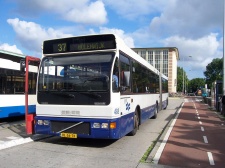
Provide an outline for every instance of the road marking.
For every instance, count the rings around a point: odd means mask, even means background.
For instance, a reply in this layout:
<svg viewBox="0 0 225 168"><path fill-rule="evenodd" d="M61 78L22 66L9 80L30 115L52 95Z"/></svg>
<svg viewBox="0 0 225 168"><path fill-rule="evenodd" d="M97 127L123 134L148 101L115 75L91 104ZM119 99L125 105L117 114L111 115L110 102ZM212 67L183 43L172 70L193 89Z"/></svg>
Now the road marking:
<svg viewBox="0 0 225 168"><path fill-rule="evenodd" d="M199 116L199 114L195 114L198 116Z"/></svg>
<svg viewBox="0 0 225 168"><path fill-rule="evenodd" d="M200 117L197 118L200 119Z"/></svg>
<svg viewBox="0 0 225 168"><path fill-rule="evenodd" d="M8 148L22 144L34 141L30 138L19 138L19 139L8 141L6 141L2 144L0 144L0 150Z"/></svg>
<svg viewBox="0 0 225 168"><path fill-rule="evenodd" d="M208 143L207 137L205 136L203 136L204 142L207 143Z"/></svg>
<svg viewBox="0 0 225 168"><path fill-rule="evenodd" d="M211 152L207 152L208 157L210 165L215 165L213 157Z"/></svg>
<svg viewBox="0 0 225 168"><path fill-rule="evenodd" d="M203 122L199 121L199 124L202 125L202 123Z"/></svg>
<svg viewBox="0 0 225 168"><path fill-rule="evenodd" d="M201 131L204 131L204 127L201 126Z"/></svg>
<svg viewBox="0 0 225 168"><path fill-rule="evenodd" d="M196 112L197 113L198 113L197 109Z"/></svg>
<svg viewBox="0 0 225 168"><path fill-rule="evenodd" d="M158 164L160 158L164 149L168 139L169 139L170 133L171 133L177 119L180 112L182 108L184 103L183 103L181 107L178 111L170 126L169 127L169 128L161 144L160 145L160 146L157 151L153 159L153 162L156 164Z"/></svg>

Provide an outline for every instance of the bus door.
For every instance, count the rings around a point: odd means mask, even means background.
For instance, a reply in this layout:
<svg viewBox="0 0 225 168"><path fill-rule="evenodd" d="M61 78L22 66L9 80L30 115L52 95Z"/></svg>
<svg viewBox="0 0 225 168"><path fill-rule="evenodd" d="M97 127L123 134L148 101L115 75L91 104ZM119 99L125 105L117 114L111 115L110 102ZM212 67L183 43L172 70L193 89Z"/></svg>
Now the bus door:
<svg viewBox="0 0 225 168"><path fill-rule="evenodd" d="M129 58L121 54L120 55L120 69L119 67L120 74L119 72L120 80L120 92L121 96L120 101L120 112L122 116L126 116L127 117L122 117L121 123L121 127L125 126L127 124L123 124L123 122L127 122L129 119L130 113L134 111L131 110L133 109L132 106L131 82L131 75L130 70L131 72L130 60ZM124 121L125 120L127 121Z"/></svg>

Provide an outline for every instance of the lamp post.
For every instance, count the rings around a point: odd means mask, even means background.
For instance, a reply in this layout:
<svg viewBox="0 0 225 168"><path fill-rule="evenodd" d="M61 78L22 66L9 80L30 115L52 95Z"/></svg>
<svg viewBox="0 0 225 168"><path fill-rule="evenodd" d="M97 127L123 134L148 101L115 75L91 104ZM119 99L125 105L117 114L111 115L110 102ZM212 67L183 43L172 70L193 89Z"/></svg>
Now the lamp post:
<svg viewBox="0 0 225 168"><path fill-rule="evenodd" d="M183 67L183 89L182 90L183 94L185 94L184 85L184 64ZM186 57L183 57L183 65L184 63L184 58ZM191 58L193 56L187 56ZM185 87L185 89L186 89L186 88Z"/></svg>

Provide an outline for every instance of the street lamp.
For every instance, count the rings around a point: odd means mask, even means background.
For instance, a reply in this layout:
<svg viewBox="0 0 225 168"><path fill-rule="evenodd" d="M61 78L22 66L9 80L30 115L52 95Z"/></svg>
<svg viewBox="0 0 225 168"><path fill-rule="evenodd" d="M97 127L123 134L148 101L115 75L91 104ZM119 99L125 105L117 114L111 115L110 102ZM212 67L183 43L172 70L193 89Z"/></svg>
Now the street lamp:
<svg viewBox="0 0 225 168"><path fill-rule="evenodd" d="M183 89L182 90L183 94L185 94L184 87L184 64L183 67ZM183 65L184 63L184 58L186 57L183 57ZM191 58L193 56L187 56Z"/></svg>

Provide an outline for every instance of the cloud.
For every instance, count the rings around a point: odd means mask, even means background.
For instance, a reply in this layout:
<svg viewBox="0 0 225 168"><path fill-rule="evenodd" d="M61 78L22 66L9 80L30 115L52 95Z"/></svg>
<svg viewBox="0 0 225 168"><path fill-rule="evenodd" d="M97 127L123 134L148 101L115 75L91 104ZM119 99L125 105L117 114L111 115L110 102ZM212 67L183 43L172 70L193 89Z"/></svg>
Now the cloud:
<svg viewBox="0 0 225 168"><path fill-rule="evenodd" d="M101 25L107 23L107 13L104 6L104 3L100 0L93 2L92 2L88 0L81 0L77 1L71 0L49 0L44 2L39 0L26 1L22 0L17 0L15 1L18 5L15 11L23 16L28 17L28 15L30 17L41 16L44 12L46 16L49 13L58 15L60 19L63 19L72 22L83 24Z"/></svg>
<svg viewBox="0 0 225 168"><path fill-rule="evenodd" d="M210 32L218 32L218 31L222 32L223 6L223 0L217 0L216 2L211 0L204 0L203 4L201 0L178 0L173 3L167 5L164 11L160 15L156 16L151 20L150 25L150 31L157 36L171 36L176 34L180 36L192 38L198 38L204 36Z"/></svg>
<svg viewBox="0 0 225 168"><path fill-rule="evenodd" d="M5 43L0 45L0 50L2 50L9 51L14 53L23 54L21 50L16 47L18 46L14 45L10 46L9 44Z"/></svg>
<svg viewBox="0 0 225 168"><path fill-rule="evenodd" d="M45 28L33 22L22 21L17 18L13 19L8 19L7 21L9 25L11 25L16 33L16 37L20 44L26 49L31 51L32 52L41 56L42 50L42 44L44 40L51 39L62 38L74 36L71 34L62 33L66 30L72 30L72 28L64 29L57 30L52 28ZM99 33L114 33L121 37L128 46L132 48L134 47L134 41L132 37L128 34L126 34L123 30L117 29L111 29L104 27L100 27L99 29ZM92 29L84 31L83 31L78 30L79 28L77 29L78 31L75 33L79 32L83 32L85 34L98 34ZM79 33L76 35L80 35Z"/></svg>
<svg viewBox="0 0 225 168"><path fill-rule="evenodd" d="M201 72L201 76L203 76L203 72L206 70L206 66L215 58L220 58L222 57L222 53L223 52L218 49L221 48L221 40L217 40L217 38L218 34L214 33L211 33L211 34L204 36L200 38L196 39L187 38L179 36L172 36L167 38L162 41L163 42L165 46L172 47L177 47L179 51L180 55L180 61L178 61L179 66L184 67L187 72L189 70Z"/></svg>
<svg viewBox="0 0 225 168"><path fill-rule="evenodd" d="M175 0L167 0L165 3L165 0L124 0L106 0L104 1L106 5L106 6L114 10L116 13L124 18L132 20L136 19L140 19L139 17L148 15L149 14L153 14L158 13L164 9L166 5L167 5L173 1Z"/></svg>
<svg viewBox="0 0 225 168"><path fill-rule="evenodd" d="M13 28L16 33L16 37L17 39L23 47L33 52L37 52L41 53L41 49L43 41L43 40L55 38L60 38L64 37L73 36L70 34L66 34L60 31L61 30L56 30L52 28L44 28L40 26L40 25L33 22L31 22L21 21L17 18L13 19L8 19L7 21Z"/></svg>

